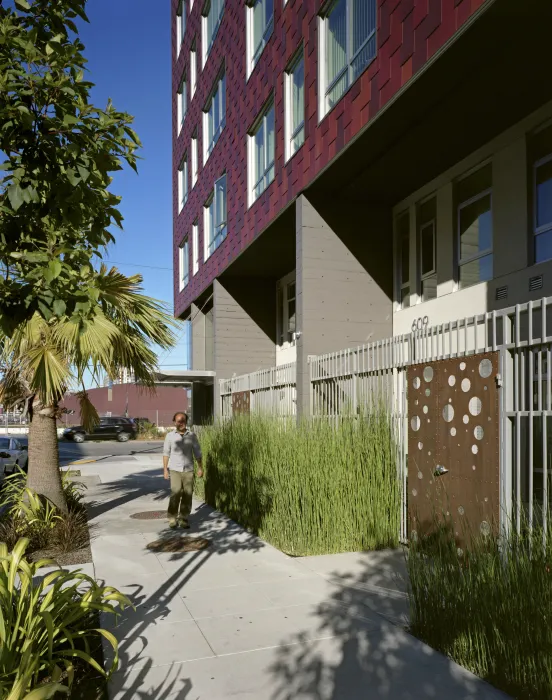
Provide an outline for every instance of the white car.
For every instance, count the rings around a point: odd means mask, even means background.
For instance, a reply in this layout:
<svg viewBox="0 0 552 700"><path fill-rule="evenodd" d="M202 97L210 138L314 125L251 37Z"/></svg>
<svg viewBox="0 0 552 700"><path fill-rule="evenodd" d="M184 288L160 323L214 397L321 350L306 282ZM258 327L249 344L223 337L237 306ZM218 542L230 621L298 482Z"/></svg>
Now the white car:
<svg viewBox="0 0 552 700"><path fill-rule="evenodd" d="M4 437L0 437L0 473L4 474L9 473L13 473L18 467L25 471L27 470L28 462L28 450L17 438Z"/></svg>

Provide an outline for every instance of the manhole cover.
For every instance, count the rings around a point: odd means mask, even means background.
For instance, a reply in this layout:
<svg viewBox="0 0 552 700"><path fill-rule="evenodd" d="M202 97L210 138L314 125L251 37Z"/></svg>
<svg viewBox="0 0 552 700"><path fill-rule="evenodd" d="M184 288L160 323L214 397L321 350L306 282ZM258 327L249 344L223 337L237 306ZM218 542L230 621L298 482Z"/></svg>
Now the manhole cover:
<svg viewBox="0 0 552 700"><path fill-rule="evenodd" d="M202 550L210 546L211 541L203 538L175 537L162 538L146 545L147 549L156 553L163 552L173 553L180 552L189 552Z"/></svg>
<svg viewBox="0 0 552 700"><path fill-rule="evenodd" d="M145 520L162 519L167 517L166 511L149 511L145 512L134 513L130 516L132 519Z"/></svg>

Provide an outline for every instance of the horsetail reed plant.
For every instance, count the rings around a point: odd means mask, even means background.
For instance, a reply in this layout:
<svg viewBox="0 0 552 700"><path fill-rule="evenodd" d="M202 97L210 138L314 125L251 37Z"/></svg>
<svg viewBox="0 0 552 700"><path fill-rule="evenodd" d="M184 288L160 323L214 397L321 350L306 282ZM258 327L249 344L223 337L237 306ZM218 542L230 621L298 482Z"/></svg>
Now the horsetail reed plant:
<svg viewBox="0 0 552 700"><path fill-rule="evenodd" d="M259 416L237 417L228 422L202 429L200 438L206 466L205 492L196 494L213 506L288 554L305 555L374 549L398 546L400 511L400 483L397 472L396 448L391 420L385 410L377 410L359 418L345 418L336 426L316 421L298 423Z"/></svg>
<svg viewBox="0 0 552 700"><path fill-rule="evenodd" d="M449 527L441 527L441 536L434 537L430 548L422 541L411 543L408 559L411 630L418 637L471 671L519 700L549 700L552 694L552 542L544 537L543 528L524 529L521 535L511 533L500 540L495 536L472 536L460 550Z"/></svg>

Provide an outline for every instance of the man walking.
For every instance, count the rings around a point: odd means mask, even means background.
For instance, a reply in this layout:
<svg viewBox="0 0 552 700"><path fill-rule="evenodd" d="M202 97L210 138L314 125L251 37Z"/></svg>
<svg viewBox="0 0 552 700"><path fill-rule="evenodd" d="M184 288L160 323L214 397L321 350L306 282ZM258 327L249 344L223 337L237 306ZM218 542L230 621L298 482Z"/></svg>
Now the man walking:
<svg viewBox="0 0 552 700"><path fill-rule="evenodd" d="M185 529L189 528L188 519L191 511L193 490L194 472L194 457L198 464L197 474L200 479L203 475L201 450L197 436L187 428L187 414L180 412L173 417L176 429L168 433L165 439L163 455L164 478L170 480L171 494L168 508L169 526L173 529L179 525Z"/></svg>

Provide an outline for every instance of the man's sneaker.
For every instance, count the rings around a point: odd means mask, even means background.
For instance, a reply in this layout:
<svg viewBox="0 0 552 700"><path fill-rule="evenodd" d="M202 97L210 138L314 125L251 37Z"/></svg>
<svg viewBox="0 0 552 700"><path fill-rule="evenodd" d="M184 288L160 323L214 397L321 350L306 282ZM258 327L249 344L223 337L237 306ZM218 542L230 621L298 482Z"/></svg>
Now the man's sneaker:
<svg viewBox="0 0 552 700"><path fill-rule="evenodd" d="M169 522L169 526L171 529L175 529L177 526L177 521L175 520L170 520Z"/></svg>
<svg viewBox="0 0 552 700"><path fill-rule="evenodd" d="M187 520L179 519L178 524L182 529L190 529L190 526Z"/></svg>

